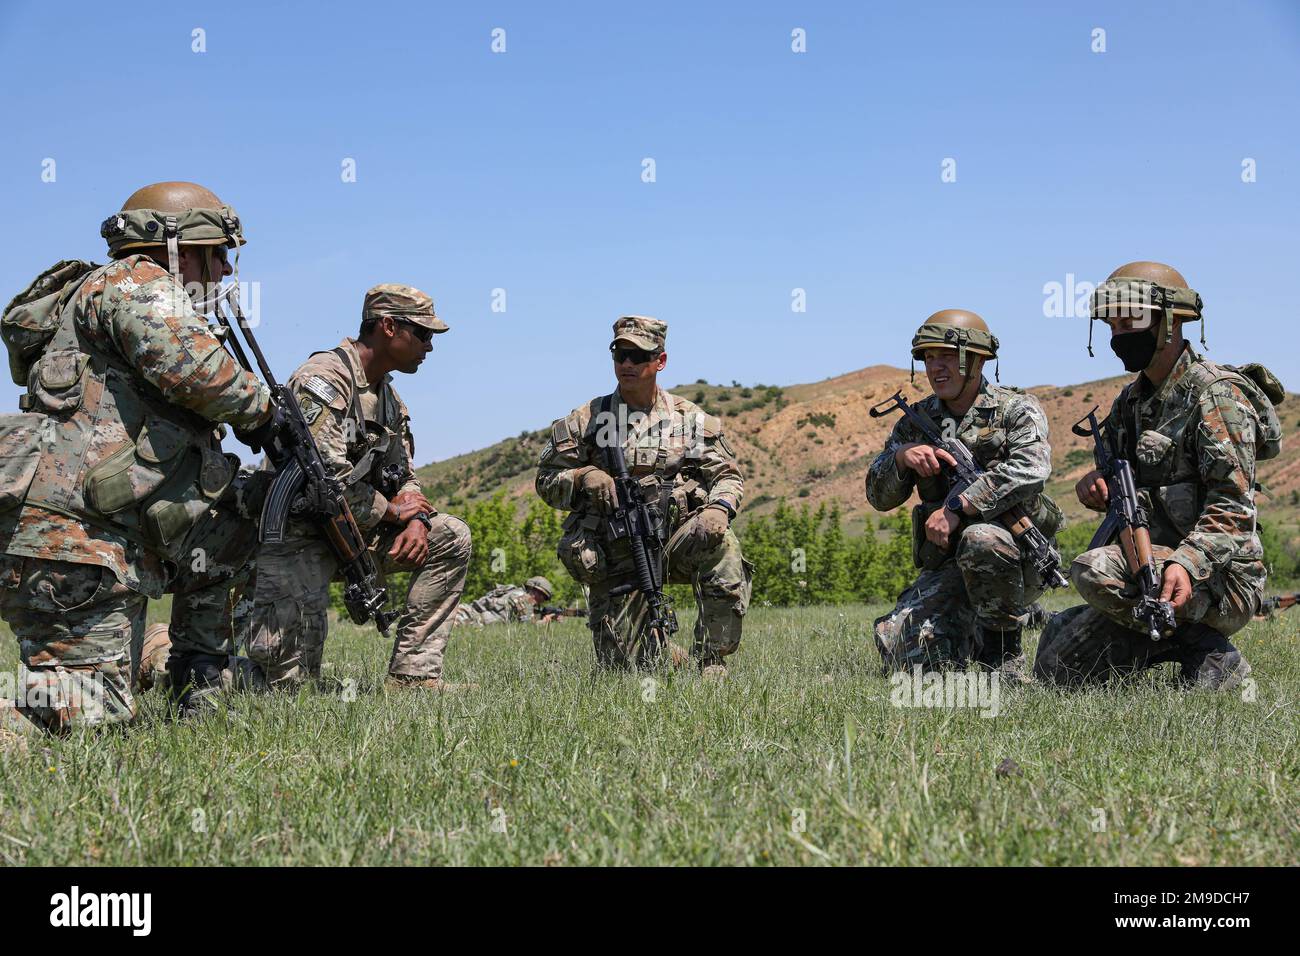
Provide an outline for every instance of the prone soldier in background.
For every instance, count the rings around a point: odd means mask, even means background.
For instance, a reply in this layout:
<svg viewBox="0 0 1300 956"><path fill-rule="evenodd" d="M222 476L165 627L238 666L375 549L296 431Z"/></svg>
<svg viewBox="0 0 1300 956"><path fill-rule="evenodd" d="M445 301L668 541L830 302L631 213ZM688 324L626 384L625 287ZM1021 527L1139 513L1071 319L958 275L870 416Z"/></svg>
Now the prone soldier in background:
<svg viewBox="0 0 1300 956"><path fill-rule="evenodd" d="M468 625L480 627L489 624L515 622L545 622L554 620L563 609L545 607L546 602L551 600L554 592L549 580L541 576L535 576L528 579L523 586L510 584L497 586L482 597L468 604L462 604L457 608L454 620L455 625Z"/></svg>

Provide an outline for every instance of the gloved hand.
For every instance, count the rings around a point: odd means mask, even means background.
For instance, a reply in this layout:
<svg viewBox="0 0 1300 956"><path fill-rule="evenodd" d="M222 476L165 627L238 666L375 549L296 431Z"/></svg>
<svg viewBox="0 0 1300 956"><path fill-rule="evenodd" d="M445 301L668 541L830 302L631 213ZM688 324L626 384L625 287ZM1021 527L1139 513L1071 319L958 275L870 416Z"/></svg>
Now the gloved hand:
<svg viewBox="0 0 1300 956"><path fill-rule="evenodd" d="M593 467L582 476L581 483L581 490L595 509L603 514L610 514L616 507L617 493L614 479L606 472L598 468Z"/></svg>
<svg viewBox="0 0 1300 956"><path fill-rule="evenodd" d="M709 551L720 545L729 526L730 515L721 505L714 505L707 507L693 518L694 526L691 532L693 550L699 552Z"/></svg>
<svg viewBox="0 0 1300 956"><path fill-rule="evenodd" d="M284 422L285 416L281 408L277 405L271 405L272 414L266 421L250 430L235 429L234 434L239 441L247 445L255 452L259 452L270 447L272 441Z"/></svg>

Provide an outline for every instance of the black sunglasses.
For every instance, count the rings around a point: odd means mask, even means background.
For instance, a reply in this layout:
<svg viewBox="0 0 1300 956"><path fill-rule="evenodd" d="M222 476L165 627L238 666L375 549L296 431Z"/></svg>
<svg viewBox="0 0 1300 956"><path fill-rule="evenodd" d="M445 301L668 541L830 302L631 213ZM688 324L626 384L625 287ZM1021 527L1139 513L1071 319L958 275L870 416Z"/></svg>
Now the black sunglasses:
<svg viewBox="0 0 1300 956"><path fill-rule="evenodd" d="M412 330L412 334L422 343L429 343L435 333L433 329L419 324L406 319L392 317L394 322L407 326Z"/></svg>
<svg viewBox="0 0 1300 956"><path fill-rule="evenodd" d="M659 350L652 351L636 348L615 348L611 346L611 352L616 365L630 360L634 364L639 365L650 361L660 354Z"/></svg>

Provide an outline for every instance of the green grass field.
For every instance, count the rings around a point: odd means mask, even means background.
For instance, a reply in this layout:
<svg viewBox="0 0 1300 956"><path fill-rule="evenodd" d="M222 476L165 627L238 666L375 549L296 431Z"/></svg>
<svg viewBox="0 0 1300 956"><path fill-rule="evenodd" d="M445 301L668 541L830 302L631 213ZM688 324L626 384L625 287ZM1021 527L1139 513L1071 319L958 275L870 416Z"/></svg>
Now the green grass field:
<svg viewBox="0 0 1300 956"><path fill-rule="evenodd" d="M1115 688L1070 694L1037 687L1003 689L1001 715L990 720L971 709L898 709L866 636L874 608L753 609L728 683L713 686L690 674L595 674L588 634L580 622L456 632L449 656L449 678L479 682L480 689L455 696L382 689L388 650L373 633L338 624L325 654L329 688L287 696L238 698L237 712L185 724L164 724L157 695L142 697L143 719L129 734L105 733L0 745L0 860L8 864L531 864L1289 864L1300 859L1297 610L1251 626L1239 641L1255 668L1255 696L1178 691L1168 670ZM15 643L6 632L0 664L15 667Z"/></svg>

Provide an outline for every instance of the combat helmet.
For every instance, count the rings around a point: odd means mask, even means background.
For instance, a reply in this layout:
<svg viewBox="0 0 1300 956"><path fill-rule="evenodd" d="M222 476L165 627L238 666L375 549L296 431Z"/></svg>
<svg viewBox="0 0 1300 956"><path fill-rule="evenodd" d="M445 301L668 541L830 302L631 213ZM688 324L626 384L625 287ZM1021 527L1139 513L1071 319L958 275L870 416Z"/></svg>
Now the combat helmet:
<svg viewBox="0 0 1300 956"><path fill-rule="evenodd" d="M998 338L990 332L987 325L979 315L971 311L960 309L945 309L934 313L922 324L913 337L911 346L913 380L916 360L923 360L925 350L937 348L958 350L958 371L963 378L967 376L967 354L971 353L996 360L999 346ZM995 380L1000 381L1000 366L995 366Z"/></svg>
<svg viewBox="0 0 1300 956"><path fill-rule="evenodd" d="M1201 321L1200 344L1207 349L1201 296L1189 287L1184 277L1170 265L1151 261L1136 261L1118 267L1093 293L1090 305L1088 351L1090 357L1094 355L1092 344L1093 323L1097 320L1140 312L1160 313L1164 344L1172 342L1173 316L1186 321ZM1156 338L1162 338L1162 332L1157 327Z"/></svg>
<svg viewBox="0 0 1300 956"><path fill-rule="evenodd" d="M187 182L161 182L142 187L128 198L120 211L108 217L101 225L100 234L107 242L110 254L115 258L133 250L163 246L167 249L169 271L178 282L182 282L179 261L180 245L228 246L237 249L234 267L236 283L238 272L238 247L246 243L238 214L204 186Z"/></svg>
<svg viewBox="0 0 1300 956"><path fill-rule="evenodd" d="M549 580L540 575L529 578L525 583L523 587L536 590L543 594L545 600L550 600L553 596L553 588Z"/></svg>

